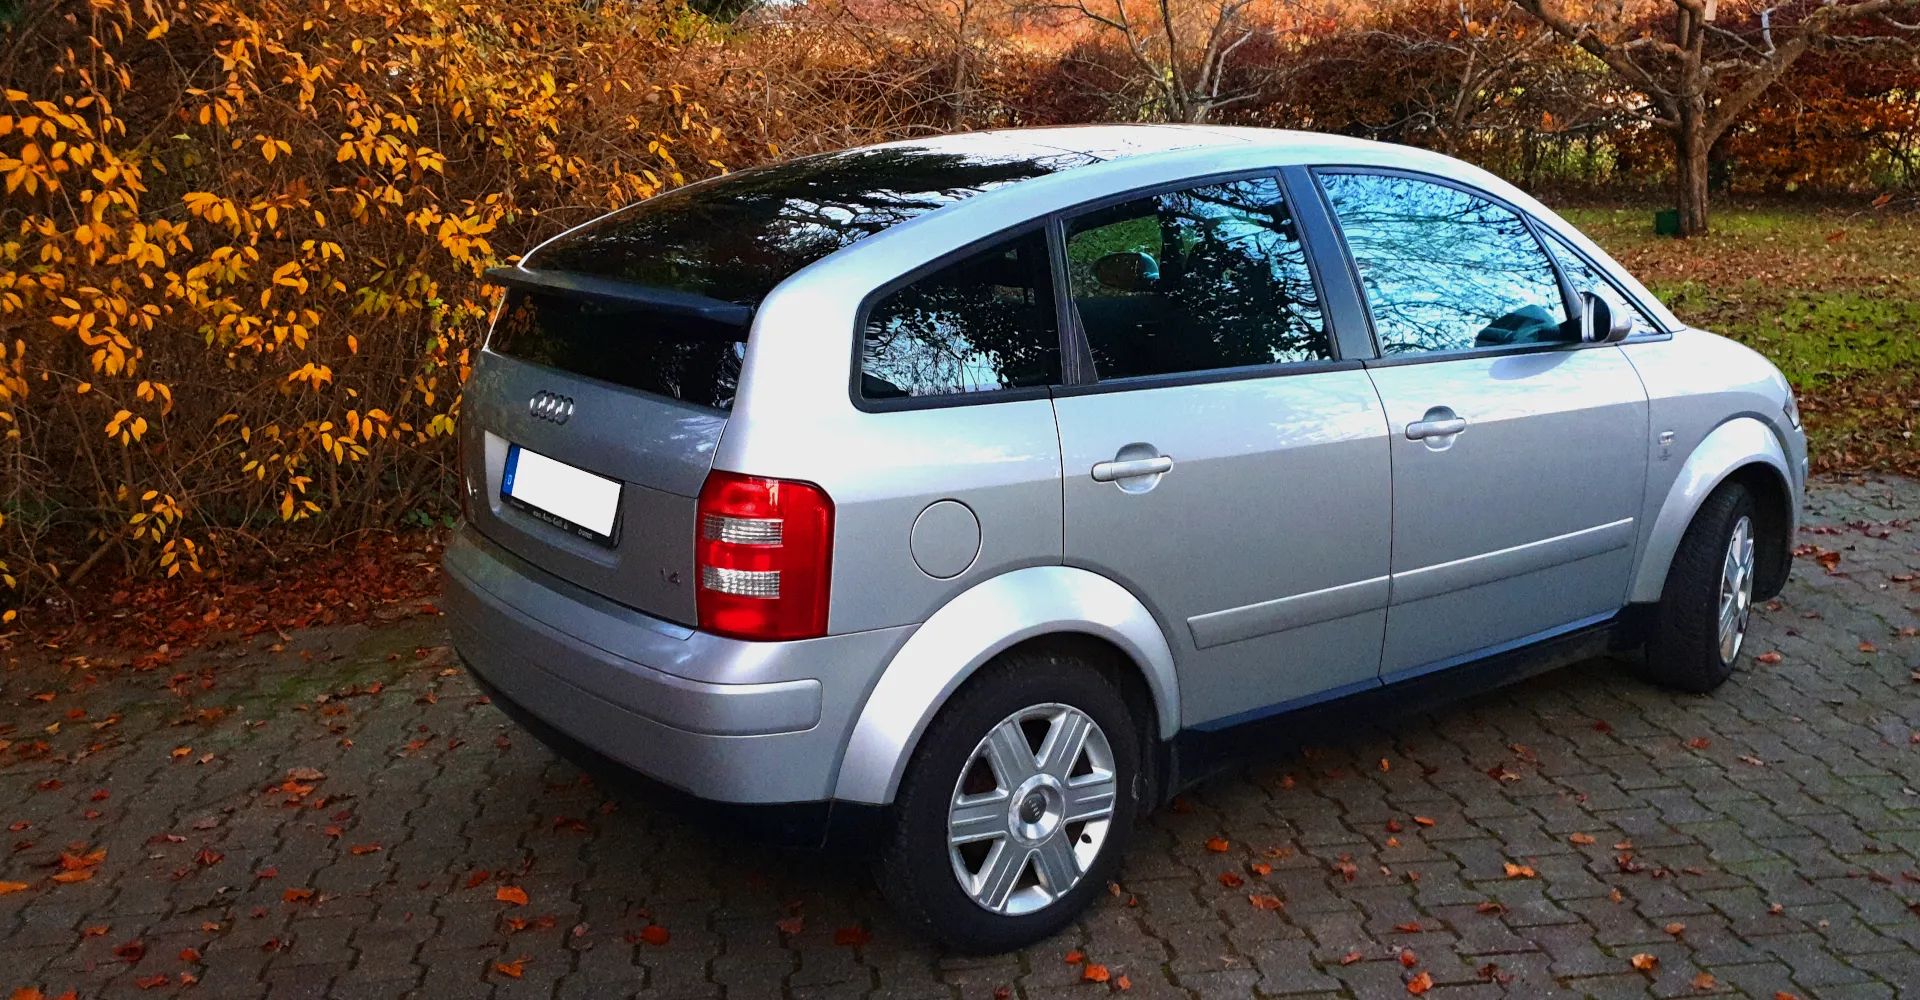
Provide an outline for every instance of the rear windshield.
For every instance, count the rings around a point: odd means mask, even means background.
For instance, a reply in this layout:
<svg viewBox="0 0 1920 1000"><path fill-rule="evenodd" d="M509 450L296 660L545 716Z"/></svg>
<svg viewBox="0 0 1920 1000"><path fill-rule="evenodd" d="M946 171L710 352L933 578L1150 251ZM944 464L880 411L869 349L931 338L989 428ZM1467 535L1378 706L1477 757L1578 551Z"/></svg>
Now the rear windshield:
<svg viewBox="0 0 1920 1000"><path fill-rule="evenodd" d="M733 405L748 329L657 311L638 304L629 306L530 293L511 289L489 339L488 349L513 358L724 411Z"/></svg>
<svg viewBox="0 0 1920 1000"><path fill-rule="evenodd" d="M522 265L532 269L572 272L695 294L737 304L757 305L776 285L805 266L863 238L977 193L1093 161L1094 157L1034 145L1015 139L984 143L977 140L962 148L936 139L827 153L737 173L652 198L568 233L539 249Z"/></svg>

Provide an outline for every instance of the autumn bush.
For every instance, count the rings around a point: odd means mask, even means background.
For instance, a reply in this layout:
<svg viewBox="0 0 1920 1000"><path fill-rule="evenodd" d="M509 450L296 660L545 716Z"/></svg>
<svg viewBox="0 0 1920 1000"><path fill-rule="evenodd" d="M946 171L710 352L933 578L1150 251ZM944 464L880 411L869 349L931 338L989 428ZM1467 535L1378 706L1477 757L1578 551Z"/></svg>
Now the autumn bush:
<svg viewBox="0 0 1920 1000"><path fill-rule="evenodd" d="M460 390L493 300L478 274L546 235L674 185L787 152L781 141L804 127L799 146L869 141L865 125L827 134L820 95L771 94L764 73L725 62L726 30L677 3L592 5L536 0L508 5L399 0L59 0L21 12L4 37L5 106L0 108L0 427L0 581L17 596L25 583L69 581L105 561L131 572L217 571L223 559L343 538L363 530L450 518L451 432L459 416ZM834 62L827 43L785 57ZM789 104L806 110L802 127L786 121Z"/></svg>

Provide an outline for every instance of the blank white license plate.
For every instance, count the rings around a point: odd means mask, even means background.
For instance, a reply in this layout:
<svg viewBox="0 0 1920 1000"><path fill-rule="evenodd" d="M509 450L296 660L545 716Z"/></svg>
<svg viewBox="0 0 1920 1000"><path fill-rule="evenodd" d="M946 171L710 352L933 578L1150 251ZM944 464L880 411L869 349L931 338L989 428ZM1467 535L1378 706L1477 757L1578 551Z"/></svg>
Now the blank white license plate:
<svg viewBox="0 0 1920 1000"><path fill-rule="evenodd" d="M611 545L615 539L622 483L572 466L516 445L510 445L501 486L501 497L511 505L564 530L599 543Z"/></svg>

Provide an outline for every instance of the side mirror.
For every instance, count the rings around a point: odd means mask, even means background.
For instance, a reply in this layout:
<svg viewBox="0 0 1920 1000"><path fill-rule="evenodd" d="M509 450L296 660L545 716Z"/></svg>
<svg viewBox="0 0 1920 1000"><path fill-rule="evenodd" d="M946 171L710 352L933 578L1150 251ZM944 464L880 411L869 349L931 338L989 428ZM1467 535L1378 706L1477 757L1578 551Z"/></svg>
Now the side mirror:
<svg viewBox="0 0 1920 1000"><path fill-rule="evenodd" d="M1632 332L1633 320L1630 312L1612 303L1593 292L1586 292L1581 295L1582 315L1580 319L1580 339L1586 343L1618 343L1626 339Z"/></svg>
<svg viewBox="0 0 1920 1000"><path fill-rule="evenodd" d="M1105 255L1094 262L1092 270L1094 279L1104 287L1125 292L1135 292L1149 290L1159 278L1157 262L1151 255L1138 251L1124 251Z"/></svg>

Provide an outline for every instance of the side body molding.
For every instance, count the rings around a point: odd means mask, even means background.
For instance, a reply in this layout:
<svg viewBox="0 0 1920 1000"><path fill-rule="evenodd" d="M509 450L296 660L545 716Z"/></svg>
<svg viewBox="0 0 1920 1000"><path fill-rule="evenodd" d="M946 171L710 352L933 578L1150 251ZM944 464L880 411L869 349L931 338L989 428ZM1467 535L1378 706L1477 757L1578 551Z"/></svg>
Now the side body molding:
<svg viewBox="0 0 1920 1000"><path fill-rule="evenodd" d="M1795 481L1780 441L1764 423L1753 417L1737 417L1713 429L1686 459L1650 527L1638 561L1629 597L1629 602L1654 602L1660 599L1668 570L1684 533L1705 498L1736 469L1759 462L1772 468L1789 487L1788 495L1799 495L1790 487ZM1799 512L1797 507L1788 514L1789 538L1797 531Z"/></svg>
<svg viewBox="0 0 1920 1000"><path fill-rule="evenodd" d="M1179 727L1178 687L1172 655L1164 633L1143 604L1120 584L1087 570L1062 566L1043 566L1015 570L980 583L942 606L911 636L886 667L856 721L837 780L834 798L857 803L882 804L892 802L910 756L935 713L972 673L998 653L1026 639L1052 633L1082 633L1110 641L1126 653L1142 673L1155 704L1160 738L1169 740Z"/></svg>

